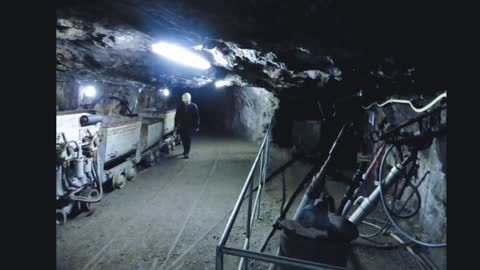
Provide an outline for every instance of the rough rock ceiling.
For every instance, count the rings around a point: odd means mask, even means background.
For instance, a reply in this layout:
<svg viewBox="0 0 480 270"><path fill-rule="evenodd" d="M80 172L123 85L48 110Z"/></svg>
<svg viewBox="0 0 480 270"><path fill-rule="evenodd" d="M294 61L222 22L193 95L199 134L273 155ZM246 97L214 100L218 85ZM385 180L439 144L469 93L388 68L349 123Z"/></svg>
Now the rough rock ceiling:
<svg viewBox="0 0 480 270"><path fill-rule="evenodd" d="M397 24L391 24L388 32L360 30L375 25L374 18L384 18L379 23L390 22L396 18L387 19L388 14L371 18L372 12L362 12L369 9L353 1L311 0L297 0L294 5L288 0L249 0L242 1L202 0L151 1L129 0L114 0L92 1L64 0L57 7L57 78L66 73L126 78L147 83L157 83L181 87L200 87L219 79L229 77L238 85L260 86L272 90L288 88L324 88L332 84L349 92L362 90L381 89L385 95L401 92L410 93L437 92L445 89L438 89L442 84L424 76L427 70L418 63L410 61L415 57L407 49L388 47L381 50L371 44L385 45L394 32L399 40L403 38ZM158 40L170 40L187 47L194 48L211 62L214 67L204 72L184 68L163 60L150 51L151 44ZM410 17L404 25L407 29L412 22Z"/></svg>

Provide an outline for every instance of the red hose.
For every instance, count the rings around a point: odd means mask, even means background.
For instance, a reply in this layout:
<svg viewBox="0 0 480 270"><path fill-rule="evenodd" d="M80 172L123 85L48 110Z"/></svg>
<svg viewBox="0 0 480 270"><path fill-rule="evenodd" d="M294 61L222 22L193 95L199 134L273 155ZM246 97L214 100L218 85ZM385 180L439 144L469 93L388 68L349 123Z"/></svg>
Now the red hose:
<svg viewBox="0 0 480 270"><path fill-rule="evenodd" d="M385 143L383 143L376 153L374 158L370 164L370 165L366 171L364 175L367 176L368 176L375 166L378 164L379 160L379 159L385 148Z"/></svg>

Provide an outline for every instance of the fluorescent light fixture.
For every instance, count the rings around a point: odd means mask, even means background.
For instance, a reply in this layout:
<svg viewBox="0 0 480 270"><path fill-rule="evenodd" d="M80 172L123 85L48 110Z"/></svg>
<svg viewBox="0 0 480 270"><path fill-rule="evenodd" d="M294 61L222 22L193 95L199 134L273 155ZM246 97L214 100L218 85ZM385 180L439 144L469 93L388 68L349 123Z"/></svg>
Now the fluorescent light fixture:
<svg viewBox="0 0 480 270"><path fill-rule="evenodd" d="M228 86L232 85L231 81L221 80L219 80L215 82L215 87L219 88L221 87Z"/></svg>
<svg viewBox="0 0 480 270"><path fill-rule="evenodd" d="M90 85L86 86L82 88L81 87L81 92L87 97L94 97L96 95L96 91L95 87L94 87Z"/></svg>
<svg viewBox="0 0 480 270"><path fill-rule="evenodd" d="M170 95L170 91L167 89L163 89L162 92L164 96L169 96Z"/></svg>
<svg viewBox="0 0 480 270"><path fill-rule="evenodd" d="M193 53L188 50L178 46L164 42L160 42L152 45L152 51L169 59L176 62L199 69L205 70L210 68L211 66L209 62L201 57Z"/></svg>

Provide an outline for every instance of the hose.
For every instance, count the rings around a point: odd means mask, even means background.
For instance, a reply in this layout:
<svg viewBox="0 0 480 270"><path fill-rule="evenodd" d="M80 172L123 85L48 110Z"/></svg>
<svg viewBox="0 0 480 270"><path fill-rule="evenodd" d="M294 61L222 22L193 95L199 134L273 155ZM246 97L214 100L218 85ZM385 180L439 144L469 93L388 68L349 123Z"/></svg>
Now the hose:
<svg viewBox="0 0 480 270"><path fill-rule="evenodd" d="M95 162L93 162L93 171L92 171L94 174L94 178L96 178L99 186L99 191L101 199L103 196L103 188L100 178L98 174L97 166Z"/></svg>
<svg viewBox="0 0 480 270"><path fill-rule="evenodd" d="M435 270L439 270L439 269L431 260L431 259L423 254L419 254L419 255L427 264L428 265L433 269Z"/></svg>
<svg viewBox="0 0 480 270"><path fill-rule="evenodd" d="M406 182L405 186L400 189L403 191L398 192L398 187L399 181L395 182L394 195L394 199L391 208L389 208L390 212L394 217L402 219L407 219L412 217L416 215L419 211L421 207L421 196L418 190L418 188L423 181L424 178L420 181L418 185L416 186L411 183L410 179L413 174L414 170L418 169L418 165L417 167L415 163L410 171L404 173L404 177L406 178ZM406 188L408 185L413 191L405 201L398 211L398 213L395 213L395 204L401 196ZM401 216L400 214L406 207L408 203L413 196L416 195L418 202L417 206L413 212L409 214ZM378 174L382 176L383 168L378 167ZM400 156L402 156L401 148L397 145L394 146L400 152ZM401 195L397 198L397 193ZM390 148L388 152L392 151Z"/></svg>
<svg viewBox="0 0 480 270"><path fill-rule="evenodd" d="M416 192L418 193L419 199L419 204L418 211L420 208L421 200L420 200L421 198L419 193L418 188L423 182L426 178L431 172L429 171L427 171L416 186L415 187ZM399 211L400 213L403 210L413 194L414 193L412 193L406 201L402 207Z"/></svg>
<svg viewBox="0 0 480 270"><path fill-rule="evenodd" d="M352 200L351 200L347 201L347 202L342 211L341 216L346 216L346 215L350 209L353 203L352 204Z"/></svg>
<svg viewBox="0 0 480 270"><path fill-rule="evenodd" d="M413 191L409 196L398 212L399 213L395 213L393 209L390 209L392 215L398 218L403 219L407 219L412 217L416 215L419 211L421 207L421 196L418 190L418 186L413 185L412 183L408 183L408 185ZM414 194L415 194L418 199L418 205L413 212L407 215L402 216L400 214L405 208L410 199L412 198ZM394 204L393 203L392 208L394 208Z"/></svg>
<svg viewBox="0 0 480 270"><path fill-rule="evenodd" d="M62 169L62 180L65 187L67 189L71 191L75 191L79 189L81 187L74 184L70 181L66 175L66 170Z"/></svg>
<svg viewBox="0 0 480 270"><path fill-rule="evenodd" d="M326 176L334 155L337 151L339 143L345 134L345 130L353 123L347 122L343 124L341 129L332 145L327 157L322 166L320 170L313 178L305 193L304 198L298 208L295 216L297 216L299 212L303 209L304 205L307 201L312 201L318 198L324 187L325 183Z"/></svg>
<svg viewBox="0 0 480 270"><path fill-rule="evenodd" d="M303 189L305 185L311 178L314 173L318 170L318 166L314 166L307 174L299 185L298 185L296 189L289 199L285 207L282 212L281 218L285 218L286 214L292 205L295 199L300 193Z"/></svg>
<svg viewBox="0 0 480 270"><path fill-rule="evenodd" d="M379 159L384 150L386 145L383 142L382 144L378 150L377 150L375 155L374 158L365 172L362 176L362 179L360 184L354 191L354 193L352 197L347 201L345 205L342 209L341 216L346 216L348 212L351 208L355 198L357 198L360 191L361 187L363 184L368 178L368 177L374 168L379 162Z"/></svg>
<svg viewBox="0 0 480 270"><path fill-rule="evenodd" d="M381 234L382 233L387 230L390 224L388 220L388 218L387 217L385 221L381 221L385 224L375 232L370 234L365 235L360 233L359 234L360 237L366 239L374 237Z"/></svg>
<svg viewBox="0 0 480 270"><path fill-rule="evenodd" d="M102 196L99 195L98 197L93 199L85 197L73 195L73 194L69 197L73 200L82 202L91 203L96 203L100 201ZM85 188L85 185L83 188L79 190L74 192L75 193L77 193Z"/></svg>
<svg viewBox="0 0 480 270"><path fill-rule="evenodd" d="M77 189L71 193L70 194L70 198L73 199L73 197L76 197L75 193L76 194L78 193L87 187L85 184L84 186L82 186ZM79 195L79 198L83 198L85 197L80 197Z"/></svg>
<svg viewBox="0 0 480 270"><path fill-rule="evenodd" d="M363 109L367 110L376 104L378 107L382 107L388 104L393 103L408 104L415 112L420 113L425 111L431 108L432 107L442 99L447 97L447 92L444 92L433 100L428 104L424 107L418 108L413 105L410 100L391 99L386 101L383 103L379 104L375 102L371 104L366 107L362 106Z"/></svg>
<svg viewBox="0 0 480 270"><path fill-rule="evenodd" d="M381 155L385 149L386 144L382 143L382 144L379 148L375 153L374 157L364 174L361 177L362 180L360 184L355 190L352 197L349 199L343 208L342 213L341 211L341 216L346 216L351 208L353 203L353 199L357 198L359 192L361 187L361 184L366 181L368 177L374 168L374 167L378 165L379 161ZM388 219L384 220L380 220L376 219L379 221L383 223L385 223L384 224L381 229L373 233L364 235L364 234L359 233L360 237L365 238L363 239L371 238L380 234L386 230L389 226L389 224ZM370 220L373 218L369 218Z"/></svg>
<svg viewBox="0 0 480 270"><path fill-rule="evenodd" d="M382 186L383 184L383 179L382 174L383 166L387 157L394 145L390 145L388 149L386 151L381 161L380 166L379 179L378 177L379 184L380 198L384 211L386 214L392 225L404 236L413 242L421 246L433 248L444 247L448 246L446 242L434 243L428 243L417 239L409 233L402 229L396 222L392 216L386 204L385 200Z"/></svg>
<svg viewBox="0 0 480 270"><path fill-rule="evenodd" d="M380 157L384 150L386 145L383 142L379 149L375 152L375 155L373 159L365 172L361 177L361 181L358 186L354 191L353 194L350 199L346 201L345 205L341 208L338 210L342 209L340 214L341 216L345 216L347 214L351 207L355 198L357 198L361 187L364 181L365 182L368 178L368 177L374 168L379 162Z"/></svg>
<svg viewBox="0 0 480 270"><path fill-rule="evenodd" d="M349 198L344 197L339 208L340 214L341 216L345 216L348 212L353 204L353 200L357 197L363 182L365 182L373 169L378 163L378 161L385 148L385 144L382 143L380 147L376 152L374 157L372 161L363 175L359 176L361 177L357 187L356 188L353 192L352 196ZM356 181L355 180L355 175L354 178L352 182ZM356 172L360 173L360 170ZM350 184L353 185L354 183Z"/></svg>
<svg viewBox="0 0 480 270"><path fill-rule="evenodd" d="M95 203L101 201L101 200L103 196L103 189L101 181L100 183L100 178L98 177L96 164L97 163L93 162L92 174L94 178L97 182L99 186L98 188L99 192L98 198L93 198L95 199L74 195L76 194L84 189L87 186L84 186L77 190L73 192L70 196L71 199L77 201L89 203Z"/></svg>
<svg viewBox="0 0 480 270"><path fill-rule="evenodd" d="M405 245L405 247L409 253L411 253L415 258L419 264L422 269L427 269L429 268L427 263L417 254L413 251L413 249L408 245L411 243L408 243L404 242L401 238L392 232L389 232L389 235L394 239L400 243L401 245ZM379 228L381 227L377 225L366 221L362 221L362 223L374 227Z"/></svg>
<svg viewBox="0 0 480 270"><path fill-rule="evenodd" d="M305 185L315 173L318 169L318 166L314 166L307 174L302 181L297 187L293 194L290 197L282 211L278 219L284 219L286 215L286 214L292 205L296 198L304 188ZM264 251L268 243L273 236L277 229L279 229L278 227L274 225L266 239L264 241L260 249L260 253Z"/></svg>
<svg viewBox="0 0 480 270"><path fill-rule="evenodd" d="M292 158L292 159L288 161L283 165L278 168L267 177L266 176L265 183L265 184L271 180L275 176L279 173L283 171L289 167L290 166L294 164L295 162L299 160L299 158ZM254 189L253 191L255 191L259 188L258 184Z"/></svg>
<svg viewBox="0 0 480 270"><path fill-rule="evenodd" d="M380 243L376 241L374 241L370 239L357 239L352 242L353 245L357 245L359 246L372 248L383 249L393 249L398 248L405 247L409 245L408 243L393 244L387 243ZM375 244L364 243L367 242L372 242ZM361 241L365 241L365 242L361 242Z"/></svg>

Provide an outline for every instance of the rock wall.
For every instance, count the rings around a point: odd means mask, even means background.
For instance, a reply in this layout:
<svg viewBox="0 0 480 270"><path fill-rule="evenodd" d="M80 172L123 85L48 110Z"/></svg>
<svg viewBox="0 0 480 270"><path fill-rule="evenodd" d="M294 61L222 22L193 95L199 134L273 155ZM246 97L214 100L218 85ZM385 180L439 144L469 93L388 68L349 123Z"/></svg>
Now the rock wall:
<svg viewBox="0 0 480 270"><path fill-rule="evenodd" d="M56 55L57 64L56 69L56 104L57 110L72 110L98 103L100 97L116 97L128 103L130 109L134 114L139 108L162 107L164 102L158 90L165 83L159 83L156 78L151 77L152 72L156 74L158 70L153 71L146 67L152 67L149 63L155 61L150 51L151 37L124 24L112 24L107 20L98 21L78 17L67 12L61 12L57 10ZM90 84L95 87L97 91L95 98L82 95L81 88ZM110 104L105 110L109 112L115 112L120 110L118 104Z"/></svg>
<svg viewBox="0 0 480 270"><path fill-rule="evenodd" d="M236 135L238 135L255 142L260 143L263 138L269 123L270 123L275 111L278 107L279 101L272 93L263 88L253 87L235 87L231 89L233 104L231 112L227 120L227 127Z"/></svg>
<svg viewBox="0 0 480 270"><path fill-rule="evenodd" d="M119 77L109 77L97 75L81 76L77 74L70 74L67 72L57 72L57 78L56 97L58 110L72 110L84 107L98 109L107 113L118 112L122 109L118 101L113 103L111 99L104 99L107 97L115 97L126 102L130 111L135 114L139 109L150 108L162 109L166 101L160 92L158 87L140 82ZM81 89L87 85L91 85L95 87L96 91L95 97L87 97L83 95ZM108 105L107 107L102 105Z"/></svg>
<svg viewBox="0 0 480 270"><path fill-rule="evenodd" d="M319 149L320 136L321 132L321 121L303 120L305 121L294 121L293 126L292 135L294 148L296 153L301 154L308 156L314 156Z"/></svg>

